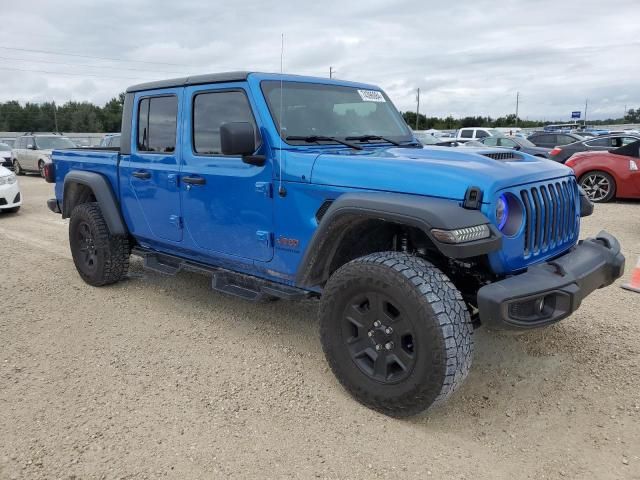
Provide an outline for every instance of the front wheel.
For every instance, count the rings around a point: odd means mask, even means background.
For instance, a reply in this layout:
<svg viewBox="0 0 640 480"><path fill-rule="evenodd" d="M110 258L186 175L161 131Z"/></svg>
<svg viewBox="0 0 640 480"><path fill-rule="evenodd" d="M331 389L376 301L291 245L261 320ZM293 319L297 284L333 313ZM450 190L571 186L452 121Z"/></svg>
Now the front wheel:
<svg viewBox="0 0 640 480"><path fill-rule="evenodd" d="M330 278L323 293L319 312L322 345L329 365L340 382L358 401L371 408L391 416L404 417L416 414L448 398L463 381L469 372L473 353L472 327L469 314L459 291L441 271L423 259L398 252L380 252L356 259L339 268Z"/></svg>
<svg viewBox="0 0 640 480"><path fill-rule="evenodd" d="M101 286L117 282L125 276L128 270L130 252L128 238L122 235L111 235L97 203L93 202L78 205L73 209L69 225L69 242L74 263L82 279L87 283L93 286Z"/></svg>
<svg viewBox="0 0 640 480"><path fill-rule="evenodd" d="M13 165L14 172L17 176L24 175L24 172L18 160L14 160Z"/></svg>
<svg viewBox="0 0 640 480"><path fill-rule="evenodd" d="M44 169L44 161L40 160L38 163L38 169L41 177L44 178L45 178Z"/></svg>
<svg viewBox="0 0 640 480"><path fill-rule="evenodd" d="M616 184L612 176L605 172L599 171L592 171L584 174L580 179L580 185L583 189L590 200L595 203L602 203L610 201L615 196Z"/></svg>

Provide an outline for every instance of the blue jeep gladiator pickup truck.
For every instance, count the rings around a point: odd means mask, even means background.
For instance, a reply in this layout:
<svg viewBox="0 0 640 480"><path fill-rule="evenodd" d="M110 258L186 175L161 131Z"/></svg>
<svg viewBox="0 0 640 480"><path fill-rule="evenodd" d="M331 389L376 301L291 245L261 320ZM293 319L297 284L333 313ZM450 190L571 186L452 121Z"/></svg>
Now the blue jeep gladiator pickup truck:
<svg viewBox="0 0 640 480"><path fill-rule="evenodd" d="M45 177L55 184L55 197L47 202L50 209L69 219L69 240L74 263L82 279L95 287L117 282L126 276L131 254L143 257L145 266L168 275L185 268L211 274L214 289L248 299L319 297L319 318L322 346L333 372L348 391L364 404L392 416L410 416L446 399L469 373L473 350L472 329L482 323L496 329L528 329L556 323L576 310L585 296L620 277L625 266L618 241L606 232L579 242L580 217L591 213L593 207L578 187L572 171L562 165L514 151L479 149L422 148L386 94L376 86L321 78L259 73L231 72L147 83L129 88L125 97L120 148L56 150Z"/></svg>

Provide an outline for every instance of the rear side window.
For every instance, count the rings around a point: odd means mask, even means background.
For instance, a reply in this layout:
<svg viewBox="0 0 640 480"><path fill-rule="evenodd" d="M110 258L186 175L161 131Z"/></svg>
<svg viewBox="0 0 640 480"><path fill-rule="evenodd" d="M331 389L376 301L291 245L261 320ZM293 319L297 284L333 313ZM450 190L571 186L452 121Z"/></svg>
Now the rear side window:
<svg viewBox="0 0 640 480"><path fill-rule="evenodd" d="M555 135L543 134L544 135L539 135L532 138L533 142L534 143L539 144L537 143L546 144L555 144Z"/></svg>
<svg viewBox="0 0 640 480"><path fill-rule="evenodd" d="M461 133L460 137L463 138L472 138L473 136L473 130L462 130Z"/></svg>
<svg viewBox="0 0 640 480"><path fill-rule="evenodd" d="M571 143L573 143L577 141L577 139L567 135L557 135L557 145L567 145Z"/></svg>
<svg viewBox="0 0 640 480"><path fill-rule="evenodd" d="M176 95L159 97L144 98L139 102L138 119L137 146L139 151L166 153L171 153L175 151L176 139L177 117L177 112L178 104Z"/></svg>
<svg viewBox="0 0 640 480"><path fill-rule="evenodd" d="M257 137L257 131L253 114L246 95L241 91L223 91L198 94L193 99L193 147L195 152L199 154L221 154L220 128L224 123L239 122L248 122L252 124Z"/></svg>
<svg viewBox="0 0 640 480"><path fill-rule="evenodd" d="M605 138L599 138L601 139L596 139L585 142L587 146L596 147L608 147L609 145L609 139Z"/></svg>
<svg viewBox="0 0 640 480"><path fill-rule="evenodd" d="M483 138L491 136L486 132L487 131L482 130L476 130L476 138Z"/></svg>

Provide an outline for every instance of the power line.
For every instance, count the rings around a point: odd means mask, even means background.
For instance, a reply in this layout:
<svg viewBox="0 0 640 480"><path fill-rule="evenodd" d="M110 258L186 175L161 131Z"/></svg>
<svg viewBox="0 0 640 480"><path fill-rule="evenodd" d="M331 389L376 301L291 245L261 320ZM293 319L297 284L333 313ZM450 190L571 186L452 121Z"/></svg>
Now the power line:
<svg viewBox="0 0 640 480"><path fill-rule="evenodd" d="M114 79L142 80L145 80L145 78L139 77L117 77L98 74L86 74L63 72L56 72L40 70L30 69L24 69L8 67L1 66L0 70L7 70L27 72L36 73L40 73L58 75L73 76L88 77L86 76L94 77Z"/></svg>
<svg viewBox="0 0 640 480"><path fill-rule="evenodd" d="M29 49L13 47L0 46L0 49L20 51L34 53L40 53L67 56L105 60L114 61L126 62L131 63L140 63L161 65L180 66L184 67L189 65L172 63L162 62L157 62L138 60L130 60L118 58L111 57L107 57L95 56L72 53L57 52L44 50Z"/></svg>
<svg viewBox="0 0 640 480"><path fill-rule="evenodd" d="M184 72L177 72L158 70L153 70L135 68L115 67L107 65L97 65L77 64L73 63L59 62L47 60L15 58L11 57L6 57L0 56L0 59L7 60L11 60L21 62L44 63L50 64L54 64L87 68L106 68L114 70L119 70L134 71L138 72L142 71L149 72L184 75Z"/></svg>

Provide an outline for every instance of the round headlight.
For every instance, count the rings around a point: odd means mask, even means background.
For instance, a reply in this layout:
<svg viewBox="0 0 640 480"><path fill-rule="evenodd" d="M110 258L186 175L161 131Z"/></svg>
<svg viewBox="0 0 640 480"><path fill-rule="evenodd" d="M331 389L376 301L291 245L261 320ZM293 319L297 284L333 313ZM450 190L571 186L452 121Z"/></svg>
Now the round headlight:
<svg viewBox="0 0 640 480"><path fill-rule="evenodd" d="M502 230L506 223L508 218L508 213L509 209L507 200L504 194L499 197L496 207L495 215L499 230Z"/></svg>

